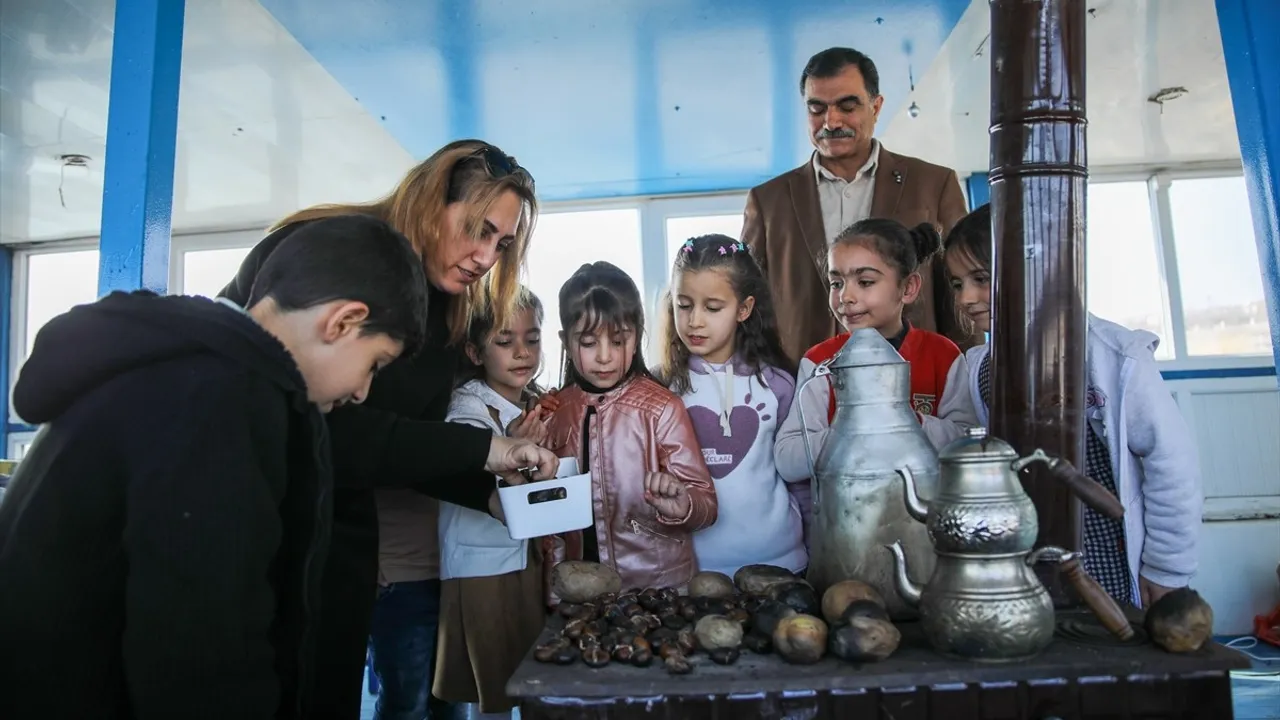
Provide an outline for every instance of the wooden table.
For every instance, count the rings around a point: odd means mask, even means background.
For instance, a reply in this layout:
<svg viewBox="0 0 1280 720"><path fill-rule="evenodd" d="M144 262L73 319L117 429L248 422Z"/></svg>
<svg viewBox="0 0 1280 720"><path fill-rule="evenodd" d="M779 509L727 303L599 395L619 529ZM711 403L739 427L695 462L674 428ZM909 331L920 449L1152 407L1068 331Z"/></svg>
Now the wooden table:
<svg viewBox="0 0 1280 720"><path fill-rule="evenodd" d="M744 651L735 666L717 666L701 653L692 658L693 672L684 676L669 675L658 661L646 669L617 664L594 670L579 662L570 666L543 665L528 655L507 685L507 693L520 700L522 720L593 720L641 718L700 719L827 718L857 720L959 720L1139 718L1225 720L1232 717L1229 670L1250 667L1244 655L1215 644L1193 655L1170 655L1139 637L1141 643L1122 645L1109 640L1088 617L1072 612L1059 615L1060 634L1049 648L1033 661L1009 664L987 664L946 659L929 650L917 623L900 624L903 640L897 652L884 662L858 665L829 658L813 666L790 665L775 655L758 656Z"/></svg>

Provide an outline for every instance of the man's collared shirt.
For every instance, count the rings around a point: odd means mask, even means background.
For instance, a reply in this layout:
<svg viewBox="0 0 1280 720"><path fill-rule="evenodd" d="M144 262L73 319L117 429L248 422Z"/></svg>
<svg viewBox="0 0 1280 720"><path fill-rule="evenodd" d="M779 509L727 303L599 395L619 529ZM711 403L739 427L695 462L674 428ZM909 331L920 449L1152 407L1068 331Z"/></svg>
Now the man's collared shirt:
<svg viewBox="0 0 1280 720"><path fill-rule="evenodd" d="M872 205L875 177L880 151L879 141L872 139L872 152L867 161L859 170L852 181L848 181L835 175L820 164L817 152L812 155L811 163L814 169L826 239L829 242L845 229L854 223L870 216Z"/></svg>

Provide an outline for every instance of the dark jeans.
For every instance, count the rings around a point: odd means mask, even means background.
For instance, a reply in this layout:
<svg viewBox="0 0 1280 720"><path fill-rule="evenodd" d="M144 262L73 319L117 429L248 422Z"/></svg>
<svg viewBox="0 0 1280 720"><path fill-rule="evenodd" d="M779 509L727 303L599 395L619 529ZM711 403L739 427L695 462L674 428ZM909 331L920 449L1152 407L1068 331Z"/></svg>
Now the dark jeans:
<svg viewBox="0 0 1280 720"><path fill-rule="evenodd" d="M439 580L396 583L380 588L374 611L371 633L373 666L381 687L376 706L375 720L452 720L462 717L462 708L439 700L431 695L435 662L441 584Z"/></svg>

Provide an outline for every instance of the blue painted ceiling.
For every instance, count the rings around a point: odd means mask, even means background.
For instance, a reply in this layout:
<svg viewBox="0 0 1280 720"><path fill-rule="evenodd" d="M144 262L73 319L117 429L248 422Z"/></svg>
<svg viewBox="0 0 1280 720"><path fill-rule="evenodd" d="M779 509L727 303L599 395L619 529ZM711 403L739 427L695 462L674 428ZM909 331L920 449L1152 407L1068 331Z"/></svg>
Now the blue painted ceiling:
<svg viewBox="0 0 1280 720"><path fill-rule="evenodd" d="M810 152L797 79L809 55L832 45L852 46L869 54L879 66L885 104L880 121L882 128L894 116L970 2L964 0L261 0L262 5L412 154L421 159L452 138L479 137L498 144L533 172L544 200L563 200L724 190L748 187L799 164Z"/></svg>

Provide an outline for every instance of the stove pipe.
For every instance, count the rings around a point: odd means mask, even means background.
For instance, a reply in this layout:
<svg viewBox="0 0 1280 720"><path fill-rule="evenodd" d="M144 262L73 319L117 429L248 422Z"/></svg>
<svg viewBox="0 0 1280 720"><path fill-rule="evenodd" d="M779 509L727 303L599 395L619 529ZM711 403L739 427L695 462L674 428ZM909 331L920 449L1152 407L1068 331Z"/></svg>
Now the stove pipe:
<svg viewBox="0 0 1280 720"><path fill-rule="evenodd" d="M1085 209L1087 176L1085 93L1085 0L991 0L991 200L993 229L994 299L991 356L991 431L1025 455L1039 448L1084 470L1085 346L1087 323L1085 296ZM1081 545L1080 504L1063 484L1056 483L1039 464L1022 481L1038 511L1040 532L1037 544L1079 549ZM1052 567L1039 567L1044 581L1058 605L1076 604Z"/></svg>

